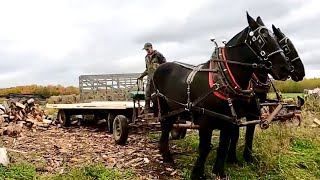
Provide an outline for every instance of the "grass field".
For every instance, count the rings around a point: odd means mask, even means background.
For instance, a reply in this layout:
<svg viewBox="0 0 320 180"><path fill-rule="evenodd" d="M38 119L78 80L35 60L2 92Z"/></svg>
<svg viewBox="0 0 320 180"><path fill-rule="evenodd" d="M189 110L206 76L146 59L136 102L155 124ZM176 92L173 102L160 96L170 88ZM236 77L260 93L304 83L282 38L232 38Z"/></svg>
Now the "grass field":
<svg viewBox="0 0 320 180"><path fill-rule="evenodd" d="M18 164L13 164L7 167L0 166L0 179L13 180L32 180L36 179L43 180L98 180L96 179L103 180L116 180L131 179L135 179L135 176L133 172L129 170L126 170L122 172L112 169L108 169L102 164L92 164L84 166L80 168L71 168L67 169L68 173L66 174L54 174L42 175L37 171L37 167L34 165L23 163L16 163Z"/></svg>
<svg viewBox="0 0 320 180"><path fill-rule="evenodd" d="M298 96L299 96L303 98L304 96L304 94L302 93L281 93L282 97L285 98L292 98L296 99L297 97ZM274 93L268 93L268 97L274 99L276 98L276 94Z"/></svg>
<svg viewBox="0 0 320 180"><path fill-rule="evenodd" d="M237 153L240 160L240 165L226 165L226 171L233 179L240 180L249 180L253 179L270 180L292 180L297 179L316 180L320 179L320 144L319 129L285 127L280 124L278 125L273 125L270 129L262 131L258 127L255 135L253 151L254 150L255 163L251 164L246 164L243 159L242 156L244 141L244 134L242 131L238 147ZM198 135L194 133L188 135L185 139L174 142L174 144L185 149L191 149L194 153L187 155L183 155L177 156L177 161L183 172L184 179L188 179L197 156L198 140ZM215 159L218 142L218 137L212 139L213 148L207 160L206 169L206 175L212 175L211 172ZM213 133L218 136L218 132Z"/></svg>

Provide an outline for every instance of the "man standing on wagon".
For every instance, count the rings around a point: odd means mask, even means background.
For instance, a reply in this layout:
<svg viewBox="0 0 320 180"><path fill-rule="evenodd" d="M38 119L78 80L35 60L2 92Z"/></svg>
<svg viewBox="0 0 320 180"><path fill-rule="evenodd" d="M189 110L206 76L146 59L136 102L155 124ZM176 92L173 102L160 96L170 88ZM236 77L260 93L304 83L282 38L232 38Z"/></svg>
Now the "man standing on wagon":
<svg viewBox="0 0 320 180"><path fill-rule="evenodd" d="M153 74L158 66L161 64L166 62L166 58L159 52L157 50L153 50L152 44L150 43L145 43L144 48L141 50L146 50L147 54L145 57L146 69L141 75L138 79L140 80L144 79L142 78L147 75L147 81L145 95L145 113L151 113L150 104L151 98L151 94L153 91L153 85L152 80Z"/></svg>

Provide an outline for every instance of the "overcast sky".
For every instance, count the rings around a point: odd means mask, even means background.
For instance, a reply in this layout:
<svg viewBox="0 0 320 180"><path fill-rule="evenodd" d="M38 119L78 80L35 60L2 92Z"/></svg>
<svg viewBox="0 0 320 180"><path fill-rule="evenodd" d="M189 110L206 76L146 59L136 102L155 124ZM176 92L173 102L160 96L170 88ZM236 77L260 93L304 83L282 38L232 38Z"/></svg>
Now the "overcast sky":
<svg viewBox="0 0 320 180"><path fill-rule="evenodd" d="M228 40L247 26L246 11L254 18L260 15L267 26L271 29L271 23L280 28L294 43L305 65L307 77L320 77L320 22L319 0L229 0L198 0L194 1L180 0L164 0L158 1L140 0L5 0L0 0L0 56L1 60L0 83L0 88L21 85L38 84L45 85L52 84L73 85L78 86L78 75L89 74L129 73L143 72L145 67L144 62L145 51L141 50L145 42L152 42L155 49L159 51L170 61L180 61L194 64L198 64L208 60L214 48L213 44L209 40L212 35L220 42L224 39Z"/></svg>

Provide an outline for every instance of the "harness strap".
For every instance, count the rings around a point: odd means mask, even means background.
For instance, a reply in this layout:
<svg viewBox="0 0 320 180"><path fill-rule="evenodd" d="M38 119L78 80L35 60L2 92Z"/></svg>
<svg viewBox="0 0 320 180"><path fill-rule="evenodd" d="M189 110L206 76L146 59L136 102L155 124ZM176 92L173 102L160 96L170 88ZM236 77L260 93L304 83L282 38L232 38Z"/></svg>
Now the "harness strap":
<svg viewBox="0 0 320 180"><path fill-rule="evenodd" d="M271 84L276 94L278 101L281 101L282 99L275 87L273 83L270 81Z"/></svg>
<svg viewBox="0 0 320 180"><path fill-rule="evenodd" d="M197 72L200 71L203 66L204 65L200 65L194 68L193 69L189 74L186 81L188 83L186 84L191 84Z"/></svg>
<svg viewBox="0 0 320 180"><path fill-rule="evenodd" d="M223 59L224 61L224 63L227 69L228 73L229 74L232 81L236 86L237 88L241 88L240 87L236 81L233 75L233 74L230 69L228 63L226 61L225 48L222 48L221 50Z"/></svg>
<svg viewBox="0 0 320 180"><path fill-rule="evenodd" d="M250 82L246 90L241 89L229 67L228 62L229 64L229 60L226 59L225 50L225 48L217 48L216 51L218 51L215 55L210 62L210 69L214 69L213 64L220 70L220 74L213 74L213 72L209 72L209 84L212 89L215 85L217 85L221 87L219 91L214 91L214 95L220 98L220 99L227 100L231 95L231 98L239 98L247 100L251 98L252 97L253 89L252 90ZM214 77L217 78L215 83L214 81ZM249 63L245 63L243 64L249 65Z"/></svg>

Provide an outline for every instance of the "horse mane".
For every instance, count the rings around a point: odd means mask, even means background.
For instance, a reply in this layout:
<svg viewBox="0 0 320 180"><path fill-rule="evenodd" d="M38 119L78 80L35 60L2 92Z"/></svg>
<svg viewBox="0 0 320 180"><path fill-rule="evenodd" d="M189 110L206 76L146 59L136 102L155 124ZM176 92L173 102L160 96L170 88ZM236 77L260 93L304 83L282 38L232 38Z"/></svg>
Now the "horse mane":
<svg viewBox="0 0 320 180"><path fill-rule="evenodd" d="M226 46L231 47L237 46L245 42L246 39L248 34L249 28L249 26L247 26L247 27L242 30L242 31L238 33L226 43Z"/></svg>

